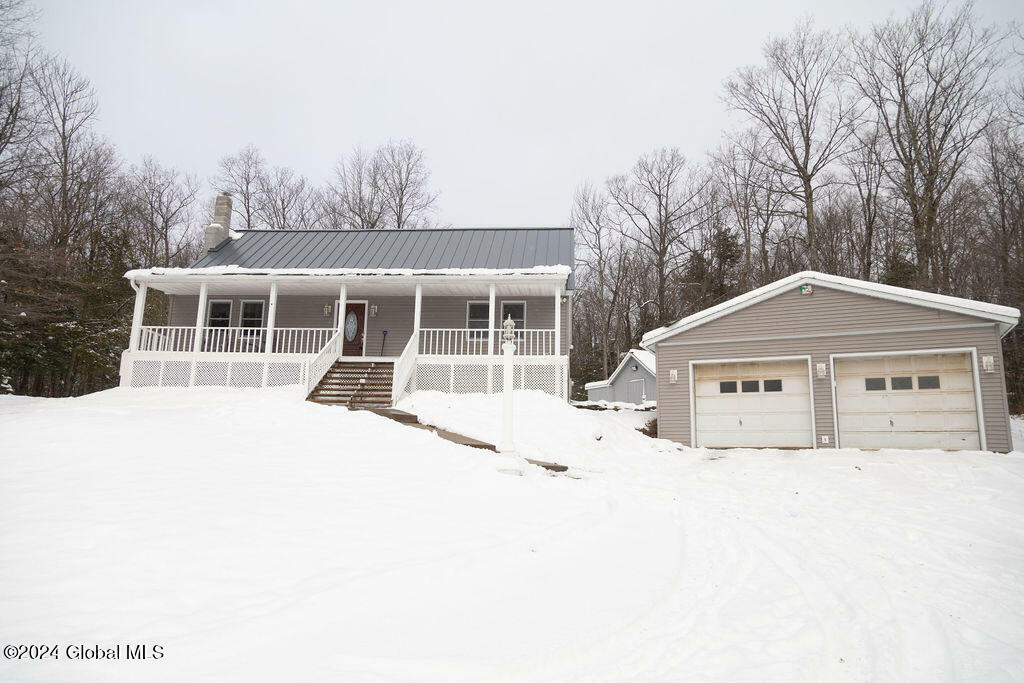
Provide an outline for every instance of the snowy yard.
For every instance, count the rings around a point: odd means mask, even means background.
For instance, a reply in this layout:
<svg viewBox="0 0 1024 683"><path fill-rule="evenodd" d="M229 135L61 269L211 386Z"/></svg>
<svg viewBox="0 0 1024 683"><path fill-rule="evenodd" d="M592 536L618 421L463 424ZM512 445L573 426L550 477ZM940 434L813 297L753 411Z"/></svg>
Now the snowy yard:
<svg viewBox="0 0 1024 683"><path fill-rule="evenodd" d="M571 464L575 479L530 467L522 478L497 472L498 457L368 414L304 403L290 391L112 390L79 399L0 399L0 644L162 644L166 656L156 661L67 661L0 661L0 680L343 680L347 681L898 680L1018 681L1024 668L1024 453L701 451L646 438L631 428L654 415L578 410L538 393L517 395L517 433L525 456ZM494 441L498 427L496 398L415 395L402 404L437 425Z"/></svg>

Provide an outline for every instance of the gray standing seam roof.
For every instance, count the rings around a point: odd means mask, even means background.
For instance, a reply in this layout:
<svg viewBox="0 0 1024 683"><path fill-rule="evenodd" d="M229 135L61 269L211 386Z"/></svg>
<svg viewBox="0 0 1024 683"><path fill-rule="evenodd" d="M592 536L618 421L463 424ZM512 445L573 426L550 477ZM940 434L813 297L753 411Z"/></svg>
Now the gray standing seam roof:
<svg viewBox="0 0 1024 683"><path fill-rule="evenodd" d="M472 228L466 229L391 230L251 230L238 232L239 237L225 241L199 258L191 267L196 268L231 265L254 269L328 269L332 268L433 270L452 268L483 269L511 269L561 265L574 266L573 230L569 228ZM575 288L571 274L566 285L569 290Z"/></svg>

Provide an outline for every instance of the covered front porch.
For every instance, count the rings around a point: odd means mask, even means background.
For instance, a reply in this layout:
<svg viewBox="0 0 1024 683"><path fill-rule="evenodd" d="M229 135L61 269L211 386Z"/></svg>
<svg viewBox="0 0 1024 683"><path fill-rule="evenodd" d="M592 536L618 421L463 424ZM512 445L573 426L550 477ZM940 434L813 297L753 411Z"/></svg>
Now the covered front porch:
<svg viewBox="0 0 1024 683"><path fill-rule="evenodd" d="M543 382L545 390L567 398L570 302L564 273L465 275L383 275L237 274L199 275L187 270L170 273L149 273L131 279L137 295L129 348L122 357L122 386L241 386L254 387L304 384L311 390L335 362L378 360L394 363L395 395L422 387L447 391L494 390L492 365L500 358L500 320L511 317L516 325L517 384L527 389L536 370L524 371L526 364L557 376ZM157 289L170 295L167 325L141 325L148 290Z"/></svg>

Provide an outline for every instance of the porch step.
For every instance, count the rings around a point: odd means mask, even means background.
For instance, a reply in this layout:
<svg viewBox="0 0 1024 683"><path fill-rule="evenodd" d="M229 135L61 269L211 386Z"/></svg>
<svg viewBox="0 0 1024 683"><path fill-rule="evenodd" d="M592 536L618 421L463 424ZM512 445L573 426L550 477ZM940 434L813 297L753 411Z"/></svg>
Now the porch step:
<svg viewBox="0 0 1024 683"><path fill-rule="evenodd" d="M389 407L391 403L393 369L395 365L391 362L338 362L334 363L307 398L307 400L327 405L337 405L352 408L376 408Z"/></svg>

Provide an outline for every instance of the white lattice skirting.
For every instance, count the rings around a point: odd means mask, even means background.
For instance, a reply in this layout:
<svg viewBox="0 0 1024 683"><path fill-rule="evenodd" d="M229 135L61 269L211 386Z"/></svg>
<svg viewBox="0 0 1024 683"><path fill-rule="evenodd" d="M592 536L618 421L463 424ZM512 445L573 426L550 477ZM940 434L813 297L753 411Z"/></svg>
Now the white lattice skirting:
<svg viewBox="0 0 1024 683"><path fill-rule="evenodd" d="M121 370L121 386L137 388L150 387L176 387L205 386L247 388L274 387L301 384L305 384L307 355L279 355L268 359L250 356L240 357L202 355L195 359L188 357L182 358L182 354L126 353L122 355Z"/></svg>
<svg viewBox="0 0 1024 683"><path fill-rule="evenodd" d="M500 393L503 388L503 369L501 357L462 357L421 356L416 359L416 368L403 391L403 395L419 390L430 390L448 393ZM518 356L513 361L513 387L517 389L540 390L568 401L568 359L564 357L540 357Z"/></svg>

